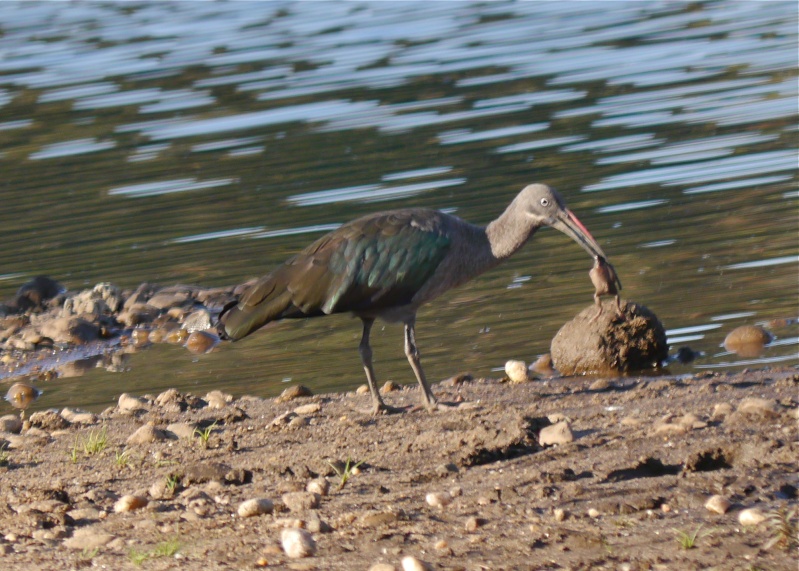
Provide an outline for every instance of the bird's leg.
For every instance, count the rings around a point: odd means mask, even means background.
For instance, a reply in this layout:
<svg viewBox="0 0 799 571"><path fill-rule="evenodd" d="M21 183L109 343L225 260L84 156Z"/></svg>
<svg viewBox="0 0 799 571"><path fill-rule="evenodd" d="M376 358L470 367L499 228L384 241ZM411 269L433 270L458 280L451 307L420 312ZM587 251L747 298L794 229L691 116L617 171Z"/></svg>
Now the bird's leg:
<svg viewBox="0 0 799 571"><path fill-rule="evenodd" d="M428 410L432 410L436 408L438 402L436 398L433 394L427 382L421 366L420 355L415 340L415 320L411 319L405 323L405 353L421 387L423 404Z"/></svg>
<svg viewBox="0 0 799 571"><path fill-rule="evenodd" d="M373 403L373 413L376 414L383 412L389 413L402 412L403 409L399 409L387 406L382 399L377 388L375 375L372 363L372 352L369 341L370 333L375 319L366 318L362 318L363 326L363 332L361 341L359 347L360 356L362 361Z"/></svg>

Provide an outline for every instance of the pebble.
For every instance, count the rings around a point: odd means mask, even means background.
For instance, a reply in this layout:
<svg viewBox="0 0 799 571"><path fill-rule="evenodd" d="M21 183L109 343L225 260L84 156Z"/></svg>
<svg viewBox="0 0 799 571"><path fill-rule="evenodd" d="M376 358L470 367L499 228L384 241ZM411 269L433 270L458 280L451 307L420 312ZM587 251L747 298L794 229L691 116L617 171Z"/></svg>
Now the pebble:
<svg viewBox="0 0 799 571"><path fill-rule="evenodd" d="M763 511L758 508L748 508L741 511L738 516L739 523L744 526L756 526L763 522L767 519Z"/></svg>
<svg viewBox="0 0 799 571"><path fill-rule="evenodd" d="M213 390L206 394L204 400L208 403L208 407L212 409L222 409L224 408L233 401L233 396L218 390Z"/></svg>
<svg viewBox="0 0 799 571"><path fill-rule="evenodd" d="M318 403L311 403L302 405L295 408L293 412L298 415L311 415L317 413L321 410L321 405Z"/></svg>
<svg viewBox="0 0 799 571"><path fill-rule="evenodd" d="M10 403L13 407L24 410L39 397L43 393L38 389L30 385L23 383L14 383L8 390L5 396L5 400Z"/></svg>
<svg viewBox="0 0 799 571"><path fill-rule="evenodd" d="M450 504L453 498L447 493L443 493L431 492L426 495L426 503L432 507L443 508Z"/></svg>
<svg viewBox="0 0 799 571"><path fill-rule="evenodd" d="M210 314L207 310L202 309L193 312L186 317L183 323L182 328L186 330L190 333L210 329L212 326L212 322Z"/></svg>
<svg viewBox="0 0 799 571"><path fill-rule="evenodd" d="M612 383L608 379L600 378L591 383L588 388L593 391L604 391L609 389L612 387Z"/></svg>
<svg viewBox="0 0 799 571"><path fill-rule="evenodd" d="M293 400L297 398L304 397L308 397L313 396L312 391L308 388L302 385L294 385L285 389L277 399L278 402L283 402Z"/></svg>
<svg viewBox="0 0 799 571"><path fill-rule="evenodd" d="M289 558L301 558L313 556L316 551L316 544L310 533L306 530L293 528L282 529L281 536L281 542L283 550Z"/></svg>
<svg viewBox="0 0 799 571"><path fill-rule="evenodd" d="M562 421L555 424L542 428L539 433L539 444L542 446L566 444L573 441L574 437L569 425L566 421Z"/></svg>
<svg viewBox="0 0 799 571"><path fill-rule="evenodd" d="M31 425L42 429L51 431L60 430L69 427L70 423L57 412L53 410L45 410L36 412L31 415L29 420Z"/></svg>
<svg viewBox="0 0 799 571"><path fill-rule="evenodd" d="M0 418L0 431L5 432L17 434L22 430L22 421L18 415L5 415Z"/></svg>
<svg viewBox="0 0 799 571"><path fill-rule="evenodd" d="M93 424L97 422L97 416L93 413L72 408L67 407L61 411L60 416L62 417L72 424Z"/></svg>
<svg viewBox="0 0 799 571"><path fill-rule="evenodd" d="M567 518L568 514L568 513L565 509L561 508L555 508L553 511L554 518L557 522L561 522L565 520Z"/></svg>
<svg viewBox="0 0 799 571"><path fill-rule="evenodd" d="M219 342L219 338L215 335L204 331L194 331L188 335L185 344L186 349L190 352L196 354L204 354L209 352L214 349Z"/></svg>
<svg viewBox="0 0 799 571"><path fill-rule="evenodd" d="M72 536L64 541L64 546L70 549L91 551L106 545L116 538L112 535L107 533L101 532L91 528L79 528L74 531Z"/></svg>
<svg viewBox="0 0 799 571"><path fill-rule="evenodd" d="M589 517L594 518L598 518L601 516L601 512L595 508L590 508L587 513Z"/></svg>
<svg viewBox="0 0 799 571"><path fill-rule="evenodd" d="M395 566L391 564L385 563L376 563L369 568L369 571L397 571Z"/></svg>
<svg viewBox="0 0 799 571"><path fill-rule="evenodd" d="M166 432L172 434L179 439L190 439L194 437L197 426L195 423L180 422L169 424L166 428Z"/></svg>
<svg viewBox="0 0 799 571"><path fill-rule="evenodd" d="M720 495L713 495L708 499L704 505L705 508L712 512L723 515L729 510L731 506L731 502L724 497Z"/></svg>
<svg viewBox="0 0 799 571"><path fill-rule="evenodd" d="M476 531L480 527L481 527L487 523L485 519L474 516L470 516L465 523L465 530L471 532Z"/></svg>
<svg viewBox="0 0 799 571"><path fill-rule="evenodd" d="M728 334L724 341L724 348L729 351L745 358L757 357L763 353L765 345L771 342L772 338L771 334L759 326L745 325L735 329Z"/></svg>
<svg viewBox="0 0 799 571"><path fill-rule="evenodd" d="M166 440L167 436L164 431L154 427L150 424L145 424L128 437L127 442L129 444L144 444L153 442Z"/></svg>
<svg viewBox="0 0 799 571"><path fill-rule="evenodd" d="M364 394L368 394L370 391L368 385L364 384L359 386L358 386L355 392L360 395Z"/></svg>
<svg viewBox="0 0 799 571"><path fill-rule="evenodd" d="M536 361L531 365L529 369L536 373L546 377L554 376L558 373L553 368L551 355L547 353L538 357Z"/></svg>
<svg viewBox="0 0 799 571"><path fill-rule="evenodd" d="M150 406L147 400L143 398L133 396L127 393L123 393L119 396L117 407L120 412L132 412L138 410L146 410L150 408Z"/></svg>
<svg viewBox="0 0 799 571"><path fill-rule="evenodd" d="M526 363L520 360L508 360L505 364L505 372L507 376L512 383L518 383L527 382L529 379L529 375Z"/></svg>
<svg viewBox="0 0 799 571"><path fill-rule="evenodd" d="M114 511L117 513L123 513L133 511L147 506L148 502L147 498L137 495L123 495L114 505Z"/></svg>
<svg viewBox="0 0 799 571"><path fill-rule="evenodd" d="M143 347L150 343L150 334L149 330L141 328L136 328L131 331L131 341L134 347Z"/></svg>
<svg viewBox="0 0 799 571"><path fill-rule="evenodd" d="M290 492L283 494L281 498L284 505L292 512L298 512L310 509L314 509L318 507L320 502L320 494L304 491L300 491L298 492Z"/></svg>
<svg viewBox="0 0 799 571"><path fill-rule="evenodd" d="M401 564L403 571L432 571L432 567L428 564L413 556L406 556L401 560Z"/></svg>
<svg viewBox="0 0 799 571"><path fill-rule="evenodd" d="M329 492L330 484L328 480L324 478L316 478L316 479L309 481L306 487L306 491L314 494L318 494L321 498L327 496Z"/></svg>
<svg viewBox="0 0 799 571"><path fill-rule="evenodd" d="M264 498L256 498L254 499L246 500L240 504L237 510L238 515L243 518L272 513L274 508L273 502L271 500Z"/></svg>
<svg viewBox="0 0 799 571"><path fill-rule="evenodd" d="M777 416L779 412L779 407L777 403L774 399L769 399L754 397L742 399L737 408L737 411L741 413L761 416L766 417Z"/></svg>
<svg viewBox="0 0 799 571"><path fill-rule="evenodd" d="M381 387L380 392L384 394L401 390L401 386L392 381L386 381L382 388Z"/></svg>

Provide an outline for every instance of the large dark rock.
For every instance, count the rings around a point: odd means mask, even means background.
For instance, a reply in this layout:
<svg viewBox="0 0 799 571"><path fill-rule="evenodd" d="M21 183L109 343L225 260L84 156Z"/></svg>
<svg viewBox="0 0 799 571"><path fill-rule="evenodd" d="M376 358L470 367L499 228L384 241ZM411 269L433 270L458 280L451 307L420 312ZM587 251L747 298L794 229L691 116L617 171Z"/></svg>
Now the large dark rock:
<svg viewBox="0 0 799 571"><path fill-rule="evenodd" d="M617 313L615 302L607 301L601 305L602 311L597 318L598 309L595 305L587 307L558 331L551 343L551 353L553 364L562 375L587 374L615 374L641 371L658 367L668 354L668 346L664 328L654 313L645 307L632 302L622 303L622 316Z"/></svg>

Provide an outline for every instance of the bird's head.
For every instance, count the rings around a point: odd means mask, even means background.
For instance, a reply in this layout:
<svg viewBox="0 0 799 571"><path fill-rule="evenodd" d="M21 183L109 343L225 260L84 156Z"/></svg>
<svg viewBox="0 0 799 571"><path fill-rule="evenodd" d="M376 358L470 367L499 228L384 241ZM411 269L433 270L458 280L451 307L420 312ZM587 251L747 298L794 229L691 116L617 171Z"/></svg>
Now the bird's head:
<svg viewBox="0 0 799 571"><path fill-rule="evenodd" d="M560 194L545 184L530 184L523 189L517 198L526 215L531 218L536 226L546 225L555 228L570 237L579 244L594 258L598 257L606 260L607 256L588 230L566 206Z"/></svg>

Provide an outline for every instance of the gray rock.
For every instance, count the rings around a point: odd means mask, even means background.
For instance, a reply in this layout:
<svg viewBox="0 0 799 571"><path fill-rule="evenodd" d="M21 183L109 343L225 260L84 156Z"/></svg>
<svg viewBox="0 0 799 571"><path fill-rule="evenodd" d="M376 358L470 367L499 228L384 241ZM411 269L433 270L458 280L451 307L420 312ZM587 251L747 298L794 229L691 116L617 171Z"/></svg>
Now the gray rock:
<svg viewBox="0 0 799 571"><path fill-rule="evenodd" d="M167 436L165 432L149 424L145 424L128 437L127 442L129 444L143 444L166 440Z"/></svg>
<svg viewBox="0 0 799 571"><path fill-rule="evenodd" d="M317 493L302 491L297 492L289 492L282 495L281 499L285 506L292 512L298 512L318 508L321 496Z"/></svg>
<svg viewBox="0 0 799 571"><path fill-rule="evenodd" d="M566 444L574 440L573 434L568 423L564 421L542 428L539 433L539 442L542 446Z"/></svg>
<svg viewBox="0 0 799 571"><path fill-rule="evenodd" d="M18 415L5 415L0 418L0 431L12 433L17 434L22 430L22 421Z"/></svg>

